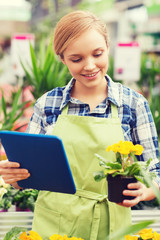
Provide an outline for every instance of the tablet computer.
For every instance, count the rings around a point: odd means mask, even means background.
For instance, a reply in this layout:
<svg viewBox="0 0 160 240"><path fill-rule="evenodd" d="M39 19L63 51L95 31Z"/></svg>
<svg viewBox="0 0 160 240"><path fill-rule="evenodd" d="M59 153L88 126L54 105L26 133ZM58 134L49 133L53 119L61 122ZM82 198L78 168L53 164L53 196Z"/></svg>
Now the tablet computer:
<svg viewBox="0 0 160 240"><path fill-rule="evenodd" d="M28 179L22 180L18 182L19 186L23 188L30 188L34 189L65 193L74 194L76 190L73 177L71 171L65 151L62 141L59 137L53 135L34 134L18 132L10 131L0 131L0 136L1 142L5 150L7 157L9 161L19 162L21 168L28 169L31 175Z"/></svg>

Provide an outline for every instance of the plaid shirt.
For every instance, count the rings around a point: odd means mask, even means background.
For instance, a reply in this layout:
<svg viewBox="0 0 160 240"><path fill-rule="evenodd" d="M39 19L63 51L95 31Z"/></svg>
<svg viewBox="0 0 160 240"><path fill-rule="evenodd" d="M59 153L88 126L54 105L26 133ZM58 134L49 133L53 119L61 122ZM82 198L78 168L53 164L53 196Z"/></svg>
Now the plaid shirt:
<svg viewBox="0 0 160 240"><path fill-rule="evenodd" d="M27 132L31 133L42 134L51 134L58 117L61 113L63 108L69 103L69 107L68 114L72 114L82 116L87 116L107 118L111 118L111 103L115 104L118 109L118 114L121 121L121 125L123 130L124 138L127 141L131 141L135 144L141 144L144 148L143 154L137 158L141 161L149 160L149 158L153 158L151 170L157 173L157 181L160 187L160 164L158 159L159 153L158 139L156 130L155 126L149 106L147 100L140 94L118 83L113 82L106 74L106 79L108 82L108 97L102 102L90 113L89 105L71 97L71 91L73 84L74 86L75 79L73 79L64 87L60 88L56 88L46 93L40 98L37 101L34 108L34 112L31 118L31 120L27 129Z"/></svg>

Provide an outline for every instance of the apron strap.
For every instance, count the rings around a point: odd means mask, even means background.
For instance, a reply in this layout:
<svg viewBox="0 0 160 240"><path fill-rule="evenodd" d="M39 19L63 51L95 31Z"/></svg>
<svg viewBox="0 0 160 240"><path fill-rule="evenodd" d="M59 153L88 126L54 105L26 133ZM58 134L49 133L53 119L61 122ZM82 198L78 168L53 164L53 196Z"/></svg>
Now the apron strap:
<svg viewBox="0 0 160 240"><path fill-rule="evenodd" d="M92 200L95 200L100 203L106 201L107 201L108 197L107 195L103 195L93 192L92 192L85 190L81 189L77 189L75 195L79 196L80 197Z"/></svg>
<svg viewBox="0 0 160 240"><path fill-rule="evenodd" d="M100 220L100 203L96 202L94 206L93 215L93 217L91 229L90 240L97 240L99 226Z"/></svg>
<svg viewBox="0 0 160 240"><path fill-rule="evenodd" d="M90 200L94 200L95 201L94 206L93 213L93 217L91 229L90 240L97 240L99 226L100 220L100 203L104 202L105 200L107 204L108 203L107 199L107 195L103 195L96 193L80 189L77 189L76 193L74 194L80 197L86 198Z"/></svg>
<svg viewBox="0 0 160 240"><path fill-rule="evenodd" d="M67 115L68 113L69 104L67 104L62 110L61 115Z"/></svg>
<svg viewBox="0 0 160 240"><path fill-rule="evenodd" d="M118 117L118 110L117 106L112 103L111 104L111 110L112 118L116 119L115 118L117 119Z"/></svg>

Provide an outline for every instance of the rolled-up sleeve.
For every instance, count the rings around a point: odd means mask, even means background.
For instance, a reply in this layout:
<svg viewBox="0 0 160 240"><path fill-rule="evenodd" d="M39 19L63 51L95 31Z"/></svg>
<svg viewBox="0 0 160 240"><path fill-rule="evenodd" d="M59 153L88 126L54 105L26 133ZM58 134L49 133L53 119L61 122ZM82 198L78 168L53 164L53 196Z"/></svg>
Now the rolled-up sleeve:
<svg viewBox="0 0 160 240"><path fill-rule="evenodd" d="M137 107L135 110L135 114L136 118L135 125L133 129L133 133L132 138L134 143L137 143L142 145L144 149L143 153L141 156L137 156L140 161L146 161L151 158L152 158L153 162L152 160L150 170L151 171L155 172L157 176L156 181L160 187L160 167L159 152L159 148L158 137L154 121L149 106L148 102L142 98L140 98L138 104L137 102Z"/></svg>
<svg viewBox="0 0 160 240"><path fill-rule="evenodd" d="M37 100L37 101L34 107L34 111L29 123L28 127L27 128L26 132L30 133L41 134L45 134L46 130L45 132L45 121L46 117L44 112L45 104L45 94L44 96Z"/></svg>

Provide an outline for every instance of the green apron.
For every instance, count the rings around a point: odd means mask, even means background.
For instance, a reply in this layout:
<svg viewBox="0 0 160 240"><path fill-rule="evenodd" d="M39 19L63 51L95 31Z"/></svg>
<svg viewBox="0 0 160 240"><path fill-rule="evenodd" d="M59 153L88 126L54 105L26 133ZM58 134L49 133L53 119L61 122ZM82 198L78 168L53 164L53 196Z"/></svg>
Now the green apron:
<svg viewBox="0 0 160 240"><path fill-rule="evenodd" d="M58 234L77 237L80 237L86 240L104 240L108 234L113 232L120 228L131 224L131 212L129 208L122 207L114 203L108 201L107 196L107 182L105 179L100 182L95 182L93 175L93 172L102 170L94 154L97 153L108 159L114 159L114 154L110 152L106 153L106 147L109 145L124 139L120 120L118 117L118 111L116 106L112 104L112 118L104 118L87 116L67 115L68 107L64 108L61 115L59 116L53 131L53 134L59 136L63 141L77 190L75 195L44 191L40 191L37 201L34 214L33 226L33 230L37 231L43 238L48 237L54 234Z"/></svg>

